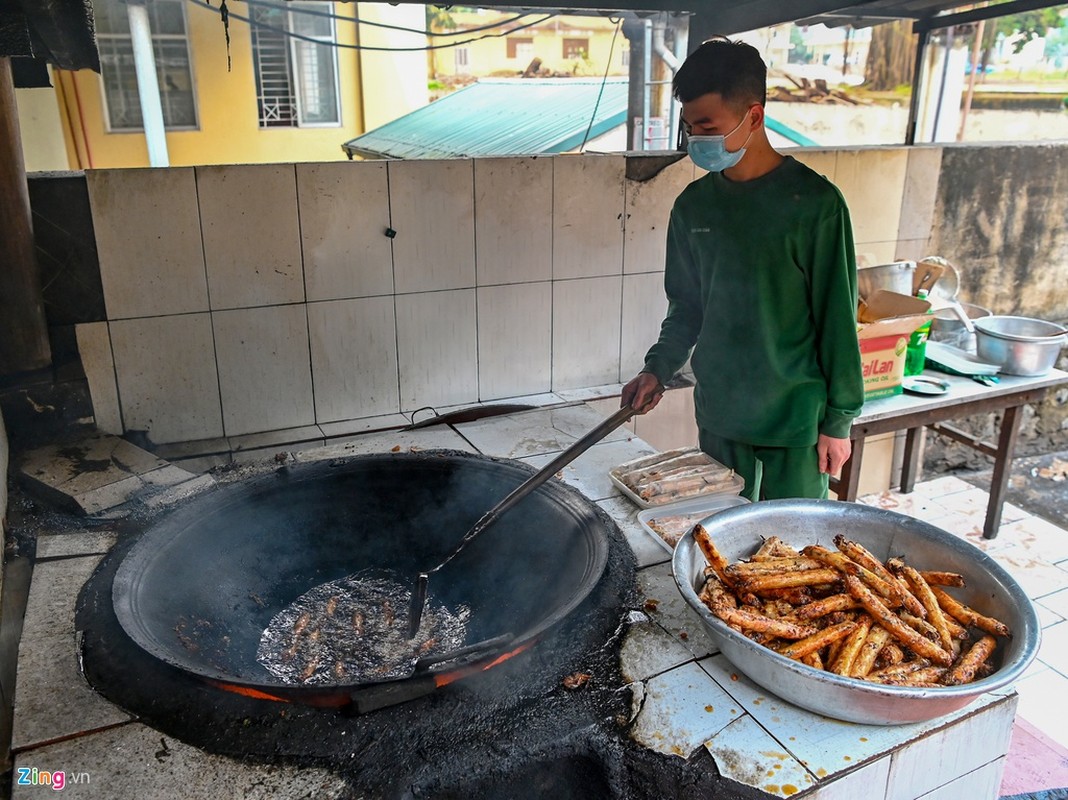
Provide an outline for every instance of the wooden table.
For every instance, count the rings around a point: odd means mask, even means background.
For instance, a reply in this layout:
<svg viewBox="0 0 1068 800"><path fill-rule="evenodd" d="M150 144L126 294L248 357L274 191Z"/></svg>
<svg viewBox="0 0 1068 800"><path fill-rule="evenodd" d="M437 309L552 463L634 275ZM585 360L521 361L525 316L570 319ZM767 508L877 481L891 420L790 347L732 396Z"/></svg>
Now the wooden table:
<svg viewBox="0 0 1068 800"><path fill-rule="evenodd" d="M994 386L985 386L971 379L929 370L927 374L948 380L951 389L945 395L931 396L905 394L867 401L851 429L852 453L837 480L832 479L831 488L840 499L852 501L856 498L866 436L906 430L904 458L899 489L906 494L912 491L919 468L919 435L925 427L994 458L994 468L983 536L988 539L995 539L1000 524L1003 504L1020 422L1019 412L1024 405L1039 403L1051 387L1068 384L1068 373L1056 369L1041 377L1000 376L1000 383ZM950 420L991 412L1004 412L996 444L990 444L946 424Z"/></svg>

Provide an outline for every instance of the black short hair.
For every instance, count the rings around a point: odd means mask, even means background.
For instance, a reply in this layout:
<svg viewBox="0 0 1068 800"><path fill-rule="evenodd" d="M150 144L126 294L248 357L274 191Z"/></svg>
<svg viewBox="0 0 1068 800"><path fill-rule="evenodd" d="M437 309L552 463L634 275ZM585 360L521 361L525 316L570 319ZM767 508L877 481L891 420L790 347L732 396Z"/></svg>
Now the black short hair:
<svg viewBox="0 0 1068 800"><path fill-rule="evenodd" d="M725 38L714 38L704 42L688 56L673 78L672 87L675 98L682 102L688 102L710 93L718 93L729 105L746 106L758 103L763 106L766 102L767 68L757 49L741 41L732 41Z"/></svg>

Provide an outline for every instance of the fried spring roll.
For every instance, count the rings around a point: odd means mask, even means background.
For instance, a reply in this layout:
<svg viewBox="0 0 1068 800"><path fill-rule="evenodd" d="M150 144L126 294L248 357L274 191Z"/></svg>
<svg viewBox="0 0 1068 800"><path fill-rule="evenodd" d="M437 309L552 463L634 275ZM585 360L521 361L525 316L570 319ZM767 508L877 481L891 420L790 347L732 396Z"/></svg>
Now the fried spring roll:
<svg viewBox="0 0 1068 800"><path fill-rule="evenodd" d="M953 598L940 588L932 586L932 590L943 610L962 624L966 626L974 626L991 634L1008 637L1012 635L1009 627L997 619L982 615Z"/></svg>
<svg viewBox="0 0 1068 800"><path fill-rule="evenodd" d="M823 568L781 574L761 575L754 576L738 581L739 588L755 593L766 589L794 587L799 586L816 586L826 584L832 584L840 580L840 573L833 569Z"/></svg>
<svg viewBox="0 0 1068 800"><path fill-rule="evenodd" d="M947 667L952 663L953 655L924 637L903 622L897 615L890 611L874 593L855 576L847 575L844 580L849 593L859 600L865 608L879 624L886 628L896 639L918 655L928 658L936 664Z"/></svg>
<svg viewBox="0 0 1068 800"><path fill-rule="evenodd" d="M925 612L920 601L911 594L907 585L898 578L868 550L857 542L848 539L840 533L834 540L837 547L852 559L866 567L896 589L898 602L912 613L918 616L924 616Z"/></svg>
<svg viewBox="0 0 1068 800"><path fill-rule="evenodd" d="M868 679L885 678L893 679L904 676L919 669L931 666L930 661L923 658L919 658L914 660L901 662L884 668L873 670L866 676Z"/></svg>
<svg viewBox="0 0 1068 800"><path fill-rule="evenodd" d="M941 608L929 585L920 573L916 569L906 564L902 564L902 574L926 610L927 621L933 626L938 634L940 643L943 649L952 652L954 645L954 638Z"/></svg>
<svg viewBox="0 0 1068 800"><path fill-rule="evenodd" d="M848 610L860 607L859 602L847 593L840 593L819 599L801 606L795 610L794 614L797 618L805 620L818 618L836 611Z"/></svg>
<svg viewBox="0 0 1068 800"><path fill-rule="evenodd" d="M880 626L874 626L870 630L861 647L851 667L849 675L853 677L864 677L871 671L880 652L891 637L890 632Z"/></svg>
<svg viewBox="0 0 1068 800"><path fill-rule="evenodd" d="M824 566L820 561L802 556L797 557L775 558L759 561L741 562L729 565L727 571L740 577L747 577L776 572L792 572L805 570L818 569Z"/></svg>
<svg viewBox="0 0 1068 800"><path fill-rule="evenodd" d="M838 570L846 575L851 575L859 578L885 598L889 600L895 605L899 604L899 593L894 586L881 578L873 572L857 563L843 553L831 551L819 545L811 545L802 550L803 554L815 559L827 566Z"/></svg>
<svg viewBox="0 0 1068 800"><path fill-rule="evenodd" d="M904 662L904 652L898 645L892 642L888 642L882 649L878 655L876 663L877 667L882 668L892 666Z"/></svg>
<svg viewBox="0 0 1068 800"><path fill-rule="evenodd" d="M829 666L830 671L843 676L851 675L852 666L858 655L872 627L872 618L865 614L858 622L856 626L846 638L835 660Z"/></svg>
<svg viewBox="0 0 1068 800"><path fill-rule="evenodd" d="M792 640L802 639L816 632L816 628L799 624L795 622L774 619L757 612L735 607L728 591L720 584L712 586L708 593L709 599L708 604L713 613L729 625L737 625L746 630L750 630ZM713 584L711 580L706 584L706 588Z"/></svg>
<svg viewBox="0 0 1068 800"><path fill-rule="evenodd" d="M750 557L750 561L761 561L771 558L794 557L799 555L798 551L784 542L778 536L771 536L764 540L760 548Z"/></svg>
<svg viewBox="0 0 1068 800"><path fill-rule="evenodd" d="M994 637L989 634L985 635L965 653L964 653L942 679L943 685L958 685L972 682L976 678L976 673L980 666L986 662L996 647L996 641Z"/></svg>
<svg viewBox="0 0 1068 800"><path fill-rule="evenodd" d="M789 658L800 659L818 651L833 642L852 634L859 624L855 622L847 621L823 629L809 636L791 643L779 649L779 653Z"/></svg>
<svg viewBox="0 0 1068 800"><path fill-rule="evenodd" d="M964 578L961 574L945 571L937 571L921 570L920 573L929 585L948 586L961 588L967 585Z"/></svg>
<svg viewBox="0 0 1068 800"><path fill-rule="evenodd" d="M800 661L808 666L815 668L813 669L824 670L824 663L818 651L801 657Z"/></svg>
<svg viewBox="0 0 1068 800"><path fill-rule="evenodd" d="M725 573L728 563L716 547L710 536L699 522L693 529L693 537L705 558L714 571L719 580L726 586L734 586L733 579Z"/></svg>

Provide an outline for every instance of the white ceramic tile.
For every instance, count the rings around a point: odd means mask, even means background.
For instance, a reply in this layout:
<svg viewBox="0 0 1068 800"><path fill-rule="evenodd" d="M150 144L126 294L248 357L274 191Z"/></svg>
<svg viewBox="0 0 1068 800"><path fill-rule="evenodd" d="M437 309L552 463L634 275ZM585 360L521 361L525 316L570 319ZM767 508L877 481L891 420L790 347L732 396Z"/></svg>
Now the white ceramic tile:
<svg viewBox="0 0 1068 800"><path fill-rule="evenodd" d="M77 439L43 446L22 454L17 463L19 470L27 478L74 497L167 466L165 461L119 437L107 434L93 433ZM94 464L94 469L85 469L84 464Z"/></svg>
<svg viewBox="0 0 1068 800"><path fill-rule="evenodd" d="M886 756L825 784L821 784L811 796L813 800L857 800L862 797L866 800L884 800L891 758Z"/></svg>
<svg viewBox="0 0 1068 800"><path fill-rule="evenodd" d="M398 293L424 292L475 286L473 169L471 160L448 160L444 161L393 161L388 164L392 227L397 232L393 243L395 288Z"/></svg>
<svg viewBox="0 0 1068 800"><path fill-rule="evenodd" d="M305 766L252 765L242 761L205 752L139 723L57 743L17 756L16 767L47 769L64 769L67 780L65 793L91 800L104 799L181 797L185 800L212 800L223 796L248 800L270 800L287 797L312 797L328 800L352 796L345 780L324 769ZM47 790L40 786L26 787L14 786L12 800L34 800L43 796Z"/></svg>
<svg viewBox="0 0 1068 800"><path fill-rule="evenodd" d="M899 239L897 243L892 261L907 260L918 261L931 254L929 236L921 239Z"/></svg>
<svg viewBox="0 0 1068 800"><path fill-rule="evenodd" d="M95 423L99 430L108 433L121 434L123 431L108 322L94 322L74 325L79 353L90 391Z"/></svg>
<svg viewBox="0 0 1068 800"><path fill-rule="evenodd" d="M646 353L659 337L661 324L666 314L668 305L663 283L664 275L660 272L623 276L620 371L620 381L624 383L638 373L644 365Z"/></svg>
<svg viewBox="0 0 1068 800"><path fill-rule="evenodd" d="M76 538L80 535L40 537L45 540L38 545L37 559L45 558L50 550L55 554L71 554L95 543L96 554L74 557L52 562L36 563L33 570L23 618L22 642L27 642L59 635L65 635L73 639L75 628L75 608L78 594L102 559L100 547L109 544L107 540L97 539L93 542ZM62 546L66 540L79 543L81 547Z"/></svg>
<svg viewBox="0 0 1068 800"><path fill-rule="evenodd" d="M329 422L399 412L399 383L397 365L396 326L393 297L374 297L313 303L307 305L316 416L318 422Z"/></svg>
<svg viewBox="0 0 1068 800"><path fill-rule="evenodd" d="M1059 616L1061 619L1068 619L1068 589L1064 589L1045 596L1039 601L1039 605L1043 606Z"/></svg>
<svg viewBox="0 0 1068 800"><path fill-rule="evenodd" d="M914 491L923 496L936 499L940 502L945 498L963 492L968 492L976 487L956 476L948 475L931 480L927 480L916 484Z"/></svg>
<svg viewBox="0 0 1068 800"><path fill-rule="evenodd" d="M947 516L950 512L936 501L916 491L905 495L895 490L888 490L876 494L859 497L858 502L895 512L926 521L933 521Z"/></svg>
<svg viewBox="0 0 1068 800"><path fill-rule="evenodd" d="M225 435L230 436L314 424L314 417L306 309L303 304L216 312L212 316L217 351Z"/></svg>
<svg viewBox="0 0 1068 800"><path fill-rule="evenodd" d="M553 279L561 279L616 275L622 273L625 158L621 156L579 155L554 157L553 206Z"/></svg>
<svg viewBox="0 0 1068 800"><path fill-rule="evenodd" d="M1030 598L1035 599L1058 591L1068 584L1068 571L1047 561L1011 551L988 551L992 558L1007 570Z"/></svg>
<svg viewBox="0 0 1068 800"><path fill-rule="evenodd" d="M498 457L518 458L562 451L602 422L604 418L594 410L581 405L533 410L457 424L455 429L484 454ZM618 429L604 437L603 442L621 441L629 437L629 432Z"/></svg>
<svg viewBox="0 0 1068 800"><path fill-rule="evenodd" d="M296 453L296 459L301 462L327 460L371 453L402 452L442 449L477 452L468 442L449 427L444 426L410 431L385 431L368 433L345 438L322 447L301 450Z"/></svg>
<svg viewBox="0 0 1068 800"><path fill-rule="evenodd" d="M1005 770L1007 758L1000 758L923 795L917 800L960 800L965 797L971 800L996 800L999 796L999 791Z"/></svg>
<svg viewBox="0 0 1068 800"><path fill-rule="evenodd" d="M338 162L334 163L296 165L297 195L305 281L308 301L338 299L390 294L393 289L391 240L385 235L390 223L387 166L380 162Z"/></svg>
<svg viewBox="0 0 1068 800"><path fill-rule="evenodd" d="M939 146L913 146L908 149L908 155L899 226L897 238L904 240L926 240L931 234L934 217L942 158L943 148Z"/></svg>
<svg viewBox="0 0 1068 800"><path fill-rule="evenodd" d="M471 289L397 296L396 301L398 358L399 366L401 411L411 411L426 406L438 406L476 402L478 393L476 311L476 292Z"/></svg>
<svg viewBox="0 0 1068 800"><path fill-rule="evenodd" d="M91 170L86 173L105 302L109 319L203 311L209 308L195 179L193 168Z"/></svg>
<svg viewBox="0 0 1068 800"><path fill-rule="evenodd" d="M635 558L638 568L666 562L672 557L664 548L657 544L639 523L636 515L641 509L624 497L617 497L598 501L597 505L606 511L622 532Z"/></svg>
<svg viewBox="0 0 1068 800"><path fill-rule="evenodd" d="M671 210L677 196L694 178L693 164L688 158L684 158L667 167L653 177L645 181L625 180L625 225L623 259L623 273L662 272L665 264L667 228Z"/></svg>
<svg viewBox="0 0 1068 800"><path fill-rule="evenodd" d="M619 493L608 476L609 470L627 461L656 452L654 448L639 439L596 444L560 471L563 481L579 490L588 498L596 501L616 497ZM557 455L549 454L529 457L522 460L534 467L539 469L549 463Z"/></svg>
<svg viewBox="0 0 1068 800"><path fill-rule="evenodd" d="M637 575L642 606L651 618L699 659L718 651L701 618L683 599L673 578L670 563L662 563L642 569Z"/></svg>
<svg viewBox="0 0 1068 800"><path fill-rule="evenodd" d="M552 279L552 241L553 159L545 157L482 159L474 159L475 227L475 243L478 286L544 281Z"/></svg>
<svg viewBox="0 0 1068 800"><path fill-rule="evenodd" d="M835 171L838 152L833 150L792 150L790 153L795 159L835 183Z"/></svg>
<svg viewBox="0 0 1068 800"><path fill-rule="evenodd" d="M223 433L221 408L211 318L207 312L185 315L111 321L110 326L113 350L115 354L119 394L125 429L145 431L152 442L162 443L218 437Z"/></svg>
<svg viewBox="0 0 1068 800"><path fill-rule="evenodd" d="M1068 559L1068 534L1065 529L1041 518L1026 514L1023 518L1016 521L1005 520L999 529L997 539L1011 542L1025 552L1055 563ZM1005 503L1005 513L1010 515L1010 504Z"/></svg>
<svg viewBox="0 0 1068 800"><path fill-rule="evenodd" d="M482 287L477 290L478 355L479 397L484 400L545 392L551 387L552 309L552 284L547 282Z"/></svg>
<svg viewBox="0 0 1068 800"><path fill-rule="evenodd" d="M622 277L604 277L575 280L555 281L553 285L553 350L552 387L553 391L611 383L619 380L620 369L621 311Z"/></svg>
<svg viewBox="0 0 1068 800"><path fill-rule="evenodd" d="M1065 618L1050 610L1036 601L1034 605L1038 621L1039 627L1044 629L1061 621Z"/></svg>
<svg viewBox="0 0 1068 800"><path fill-rule="evenodd" d="M216 310L300 302L305 298L294 165L226 165L196 167L198 192L211 308Z"/></svg>
<svg viewBox="0 0 1068 800"><path fill-rule="evenodd" d="M1068 677L1068 623L1061 622L1052 625L1042 631L1042 637L1039 655L1040 660L1061 674Z"/></svg>
<svg viewBox="0 0 1068 800"><path fill-rule="evenodd" d="M720 775L728 779L753 788L771 797L789 797L816 785L816 779L748 714L734 720L705 743L706 748L715 761ZM866 794L865 798L872 798L873 794Z"/></svg>
<svg viewBox="0 0 1068 800"><path fill-rule="evenodd" d="M272 453L278 451L297 449L304 449L325 444L323 433L317 425L308 425L229 437L230 446L235 460L239 460L238 453L255 451Z"/></svg>
<svg viewBox="0 0 1068 800"><path fill-rule="evenodd" d="M1019 695L1018 715L1063 747L1068 748L1068 728L1064 723L1064 711L1059 702L1051 702L1051 698L1063 698L1068 696L1068 677L1053 669L1046 669L1026 677L1017 683L1016 688Z"/></svg>
<svg viewBox="0 0 1068 800"><path fill-rule="evenodd" d="M623 383L612 383L593 386L586 386L561 390L556 392L561 398L568 402L581 401L588 401L598 399L619 398L623 387ZM608 416L612 412L606 412L603 416ZM614 405L618 408L618 402Z"/></svg>
<svg viewBox="0 0 1068 800"><path fill-rule="evenodd" d="M887 800L913 800L1006 755L1008 751L1016 708L1015 702L1007 701L971 718L968 723L951 726L933 732L927 736L895 752L892 758L888 785Z"/></svg>
<svg viewBox="0 0 1068 800"><path fill-rule="evenodd" d="M398 428L407 426L411 421L407 416L400 413L358 418L329 423L319 423L319 427L328 440L338 437L385 429Z"/></svg>
<svg viewBox="0 0 1068 800"><path fill-rule="evenodd" d="M666 755L674 755L688 758L693 751L728 725L742 713L739 707L708 675L695 664L691 663L680 666L646 681L641 699L641 710L630 730L632 739L648 748Z"/></svg>
<svg viewBox="0 0 1068 800"><path fill-rule="evenodd" d="M624 680L628 682L643 680L664 672L693 659L692 654L676 640L671 637L659 626L647 620L643 620L640 612L633 612L638 619L629 625L619 652L620 667Z"/></svg>
<svg viewBox="0 0 1068 800"><path fill-rule="evenodd" d="M858 264L877 265L891 263L897 259L898 244L893 239L888 241L856 243L856 253Z"/></svg>
<svg viewBox="0 0 1068 800"><path fill-rule="evenodd" d="M857 249L862 251L864 243L879 242L897 242L900 216L900 201L904 188L909 148L875 148L851 151L838 151L834 181L844 196L850 212Z"/></svg>
<svg viewBox="0 0 1068 800"><path fill-rule="evenodd" d="M890 753L935 731L949 727L966 732L972 728L985 729L987 714L994 714L1000 721L1007 712L1011 720L1006 727L1010 728L1015 699L988 694L962 709L940 718L920 723L886 726L856 724L835 720L812 713L786 702L755 684L721 653L698 661L699 665L776 739L821 780L853 769L860 764ZM998 711L996 706L1009 706L1009 711Z"/></svg>

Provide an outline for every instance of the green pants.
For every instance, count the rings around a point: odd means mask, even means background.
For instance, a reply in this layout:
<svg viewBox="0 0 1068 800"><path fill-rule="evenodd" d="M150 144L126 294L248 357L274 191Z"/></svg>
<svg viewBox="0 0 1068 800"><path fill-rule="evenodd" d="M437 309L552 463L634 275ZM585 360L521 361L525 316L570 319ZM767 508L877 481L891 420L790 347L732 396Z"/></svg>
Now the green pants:
<svg viewBox="0 0 1068 800"><path fill-rule="evenodd" d="M827 499L829 475L819 472L816 447L788 448L754 446L716 436L704 430L699 430L699 442L701 450L732 469L746 481L742 495L753 502L763 499L798 498Z"/></svg>

